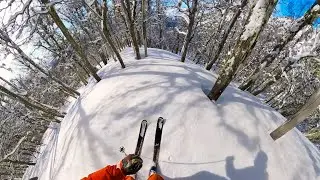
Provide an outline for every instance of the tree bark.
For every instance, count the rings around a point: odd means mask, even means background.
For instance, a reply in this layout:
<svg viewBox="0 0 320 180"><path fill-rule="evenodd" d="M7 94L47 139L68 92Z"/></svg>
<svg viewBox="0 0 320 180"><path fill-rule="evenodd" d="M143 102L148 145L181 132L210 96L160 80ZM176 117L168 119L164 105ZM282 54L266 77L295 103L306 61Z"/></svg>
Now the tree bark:
<svg viewBox="0 0 320 180"><path fill-rule="evenodd" d="M64 115L60 113L57 109L54 109L50 107L47 105L41 103L19 95L12 92L4 87L5 86L0 85L0 91L4 93L8 97L11 99L16 100L20 102L26 106L27 108L32 109L36 109L48 114L59 117L64 117Z"/></svg>
<svg viewBox="0 0 320 180"><path fill-rule="evenodd" d="M121 4L123 9L126 16L126 18L128 26L132 41L133 47L135 51L136 55L136 59L141 59L140 53L139 50L139 46L138 44L136 35L135 30L135 25L134 23L135 19L132 19L130 0L121 0Z"/></svg>
<svg viewBox="0 0 320 180"><path fill-rule="evenodd" d="M274 100L274 99L285 91L285 88L282 88L282 89L278 91L264 102L268 104L270 103L270 102Z"/></svg>
<svg viewBox="0 0 320 180"><path fill-rule="evenodd" d="M174 50L175 54L178 54L179 50L179 46L180 38L179 33L177 33L177 37L175 43L176 46L175 46Z"/></svg>
<svg viewBox="0 0 320 180"><path fill-rule="evenodd" d="M255 6L251 11L252 11L251 15L250 15L243 32L236 45L231 55L227 59L225 68L223 68L211 91L209 92L208 97L211 100L218 100L218 99L229 84L232 80L239 66L248 56L251 52L256 43L257 40L266 23L270 17L276 4L277 4L277 0L259 0Z"/></svg>
<svg viewBox="0 0 320 180"><path fill-rule="evenodd" d="M99 52L99 55L102 62L106 65L108 64L106 56L103 52Z"/></svg>
<svg viewBox="0 0 320 180"><path fill-rule="evenodd" d="M228 27L227 28L224 32L222 37L218 45L218 48L214 55L214 57L209 62L206 66L205 68L206 70L210 70L215 62L216 62L220 55L220 53L221 53L225 43L232 29L241 13L243 8L246 6L247 2L247 0L242 0L241 4L239 8L237 8L236 12L232 18L231 22L230 22Z"/></svg>
<svg viewBox="0 0 320 180"><path fill-rule="evenodd" d="M320 89L318 89L309 99L303 107L295 114L283 124L273 131L270 135L273 139L274 140L276 140L283 136L285 134L292 129L301 122L313 112L317 109L320 103Z"/></svg>
<svg viewBox="0 0 320 180"><path fill-rule="evenodd" d="M96 80L98 83L101 79L96 73L96 72L95 68L91 65L86 56L80 45L77 43L68 30L56 12L55 8L52 6L47 6L48 11L56 25L57 25L63 34L69 42L80 58L86 65L91 74ZM43 4L48 5L48 0L41 0Z"/></svg>
<svg viewBox="0 0 320 180"><path fill-rule="evenodd" d="M10 44L12 48L16 50L23 60L27 62L37 69L42 73L49 77L51 79L58 84L63 87L63 89L71 94L78 96L80 95L80 93L64 83L60 80L52 75L36 63L26 54L25 54L19 46L2 30L0 30L0 33L4 41L5 41Z"/></svg>
<svg viewBox="0 0 320 180"><path fill-rule="evenodd" d="M191 41L192 34L193 32L196 13L197 12L198 0L193 0L192 3L192 7L193 8L189 9L189 13L188 18L189 16L189 22L187 30L187 35L185 37L182 49L181 62L185 62L186 57L189 45Z"/></svg>
<svg viewBox="0 0 320 180"><path fill-rule="evenodd" d="M1 80L8 84L9 86L18 91L19 89L13 84L2 77L1 76L0 74L0 80Z"/></svg>
<svg viewBox="0 0 320 180"><path fill-rule="evenodd" d="M290 42L292 41L296 34L306 26L312 24L315 19L317 18L320 13L319 2L315 2L302 18L298 20L295 24L291 26L290 30L288 35L283 38L273 49L272 51L265 56L261 62L261 63L260 67L256 67L252 73L250 75L239 87L239 89L244 90L245 90L253 86L257 79L263 74L263 70L271 65L272 63L278 56L283 50L286 45Z"/></svg>
<svg viewBox="0 0 320 180"><path fill-rule="evenodd" d="M102 24L103 36L107 41L113 51L116 55L119 62L122 68L125 68L125 65L119 52L115 46L111 37L107 24L107 0L106 0L103 2L102 13Z"/></svg>
<svg viewBox="0 0 320 180"><path fill-rule="evenodd" d="M163 36L162 21L162 16L159 14L161 14L160 10L161 12L161 0L156 0L157 17L157 18L160 23L158 23L159 27L159 41L158 48L162 49L163 40Z"/></svg>
<svg viewBox="0 0 320 180"><path fill-rule="evenodd" d="M149 56L147 54L147 29L146 20L147 22L146 15L146 0L142 0L142 21L143 21L142 23L143 37L144 51L145 57Z"/></svg>
<svg viewBox="0 0 320 180"><path fill-rule="evenodd" d="M27 165L35 165L37 164L33 162L23 161L15 160L7 159L3 161L5 162L9 162L14 164Z"/></svg>

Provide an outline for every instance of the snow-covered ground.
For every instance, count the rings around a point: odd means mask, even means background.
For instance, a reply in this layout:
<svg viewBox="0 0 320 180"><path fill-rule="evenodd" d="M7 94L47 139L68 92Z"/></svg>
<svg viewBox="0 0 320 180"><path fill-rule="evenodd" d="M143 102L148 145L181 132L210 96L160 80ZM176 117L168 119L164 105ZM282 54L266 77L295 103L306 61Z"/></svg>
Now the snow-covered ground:
<svg viewBox="0 0 320 180"><path fill-rule="evenodd" d="M216 75L195 65L178 62L179 56L163 50L149 49L149 57L141 60L135 60L133 51L129 48L121 52L127 68L121 69L119 63L111 63L101 69L99 75L104 79L97 84L93 81L83 89L82 95L69 108L68 113L62 122L60 129L48 130L51 135L47 135L44 142L48 144L37 160L37 165L33 168L29 168L23 179L39 175L40 180L74 180L79 179L109 164L115 164L125 156L119 152L119 146L124 146L128 154L134 152L141 120L146 118L150 123L146 136L142 153L144 164L143 168L138 174L138 179L146 179L150 167L153 150L153 144L157 118L161 116L167 119L163 132L160 156L160 172L166 179L243 180L309 180L320 179L320 154L316 147L310 142L296 129L290 132L275 143L268 134L286 119L276 111L260 102L257 98L239 90L231 84L216 103L211 102L203 92L211 88L215 79Z"/></svg>

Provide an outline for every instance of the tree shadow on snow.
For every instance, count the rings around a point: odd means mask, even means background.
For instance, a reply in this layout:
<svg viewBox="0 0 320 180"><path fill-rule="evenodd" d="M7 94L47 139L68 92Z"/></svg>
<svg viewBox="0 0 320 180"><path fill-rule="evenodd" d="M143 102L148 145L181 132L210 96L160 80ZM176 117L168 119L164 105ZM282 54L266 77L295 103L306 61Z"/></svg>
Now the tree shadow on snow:
<svg viewBox="0 0 320 180"><path fill-rule="evenodd" d="M234 156L232 156L226 157L226 163L225 167L227 176L228 178L206 171L201 171L191 176L185 177L179 177L171 178L164 175L163 175L160 170L159 172L165 180L199 180L197 179L206 180L251 180L249 179L256 180L268 180L269 176L267 170L267 164L268 158L267 154L263 151L259 151L256 156L254 161L254 165L245 168L237 169L236 168L234 164L234 160L235 160Z"/></svg>

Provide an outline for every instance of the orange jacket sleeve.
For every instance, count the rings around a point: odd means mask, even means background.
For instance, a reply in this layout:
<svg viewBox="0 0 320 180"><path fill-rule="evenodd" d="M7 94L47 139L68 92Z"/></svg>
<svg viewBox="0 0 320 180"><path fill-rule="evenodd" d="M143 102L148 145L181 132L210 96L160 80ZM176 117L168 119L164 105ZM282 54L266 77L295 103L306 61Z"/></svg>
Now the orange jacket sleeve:
<svg viewBox="0 0 320 180"><path fill-rule="evenodd" d="M97 171L91 174L87 177L86 177L81 180L122 180L126 177L125 176L119 168L118 169L116 165L112 165L114 166L108 166Z"/></svg>

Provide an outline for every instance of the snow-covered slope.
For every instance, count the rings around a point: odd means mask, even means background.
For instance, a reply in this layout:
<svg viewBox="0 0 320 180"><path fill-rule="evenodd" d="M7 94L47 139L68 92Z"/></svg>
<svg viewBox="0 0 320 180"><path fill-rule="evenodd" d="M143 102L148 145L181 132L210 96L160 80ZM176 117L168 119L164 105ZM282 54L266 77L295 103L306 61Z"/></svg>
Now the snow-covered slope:
<svg viewBox="0 0 320 180"><path fill-rule="evenodd" d="M82 95L70 107L67 115L61 124L60 130L56 130L46 150L39 159L35 168L29 170L25 177L39 176L42 180L74 180L79 179L104 166L117 163L124 155L119 152L119 146L125 146L127 153L132 153L135 148L141 119L147 119L150 123L146 136L142 154L144 166L138 174L138 179L146 179L151 162L156 121L159 115L167 119L164 128L160 156L160 170L165 179L246 180L308 180L319 179L320 167L320 153L296 128L275 143L268 134L285 120L281 115L271 108L263 104L256 98L232 86L228 87L218 102L214 103L209 100L203 92L211 88L215 79L215 75L195 65L178 62L179 56L161 50L149 49L149 57L141 60L134 60L134 54L130 48L123 51L124 61L127 67L121 70L119 63L112 63L101 69L100 74L104 79L97 84L93 82L84 89Z"/></svg>

